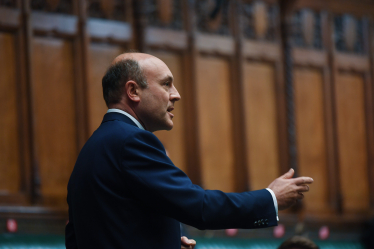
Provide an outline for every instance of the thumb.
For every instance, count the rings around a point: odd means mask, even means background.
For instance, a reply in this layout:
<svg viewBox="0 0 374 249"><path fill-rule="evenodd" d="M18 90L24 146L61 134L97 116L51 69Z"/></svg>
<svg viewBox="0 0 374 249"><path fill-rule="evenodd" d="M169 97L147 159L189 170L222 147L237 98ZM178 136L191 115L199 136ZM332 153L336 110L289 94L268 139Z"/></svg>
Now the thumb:
<svg viewBox="0 0 374 249"><path fill-rule="evenodd" d="M182 244L184 245L188 245L188 238L186 236L182 236L181 239Z"/></svg>
<svg viewBox="0 0 374 249"><path fill-rule="evenodd" d="M289 179L293 177L294 173L294 169L291 168L288 172L281 176L281 178L285 179Z"/></svg>

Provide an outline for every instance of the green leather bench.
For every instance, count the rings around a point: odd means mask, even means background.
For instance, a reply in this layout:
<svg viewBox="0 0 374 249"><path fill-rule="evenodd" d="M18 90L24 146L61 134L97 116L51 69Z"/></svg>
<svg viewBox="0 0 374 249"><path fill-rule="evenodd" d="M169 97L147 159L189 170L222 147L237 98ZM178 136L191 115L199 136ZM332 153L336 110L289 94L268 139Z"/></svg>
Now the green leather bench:
<svg viewBox="0 0 374 249"><path fill-rule="evenodd" d="M0 249L65 249L64 242L64 235L38 235L6 234L0 234ZM248 239L226 238L193 238L197 241L197 245L196 249L276 249L281 244L283 240L271 239ZM364 249L362 245L358 242L328 241L315 241L322 249Z"/></svg>
<svg viewBox="0 0 374 249"><path fill-rule="evenodd" d="M198 249L276 249L285 239L240 239L218 238L211 239L203 238L197 238L196 241L197 241ZM365 249L359 242L353 242L331 241L315 241L315 243L319 245L321 249Z"/></svg>

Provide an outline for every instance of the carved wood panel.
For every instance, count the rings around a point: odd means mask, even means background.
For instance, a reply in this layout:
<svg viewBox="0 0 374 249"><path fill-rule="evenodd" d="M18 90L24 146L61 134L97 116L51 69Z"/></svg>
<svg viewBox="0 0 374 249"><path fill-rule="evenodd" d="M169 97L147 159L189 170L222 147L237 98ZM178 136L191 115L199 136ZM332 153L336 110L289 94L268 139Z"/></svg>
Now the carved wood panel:
<svg viewBox="0 0 374 249"><path fill-rule="evenodd" d="M32 46L34 55L33 60L33 99L35 123L35 141L40 177L41 193L42 197L55 199L64 205L67 192L67 184L76 159L78 150L77 145L77 137L75 107L75 102L73 56L73 50L71 42L52 38L34 38Z"/></svg>
<svg viewBox="0 0 374 249"><path fill-rule="evenodd" d="M317 12L307 8L306 9L302 9L295 12L292 17L292 24L290 33L290 37L293 46L298 47L302 47L316 49L323 49L323 39L322 35L323 31L322 12Z"/></svg>
<svg viewBox="0 0 374 249"><path fill-rule="evenodd" d="M359 54L365 54L367 51L364 38L366 30L365 29L367 26L367 20L364 18L356 18L348 14L338 15L334 17L334 33L335 33L334 37L335 49L341 52L347 52Z"/></svg>
<svg viewBox="0 0 374 249"><path fill-rule="evenodd" d="M317 184L311 185L310 191L307 193L307 197L303 201L306 211L318 214L328 210L328 197L327 154L325 127L324 110L323 76L321 70L304 67L295 68L295 112L298 143L297 142L298 158L298 167L300 175L304 175L312 177Z"/></svg>
<svg viewBox="0 0 374 249"><path fill-rule="evenodd" d="M154 27L166 28L173 30L181 30L184 28L183 17L182 0L145 0L143 4L144 8L145 15L147 20L147 25Z"/></svg>
<svg viewBox="0 0 374 249"><path fill-rule="evenodd" d="M0 194L4 195L17 193L20 189L21 185L21 172L20 157L19 132L18 128L19 124L17 105L19 96L17 92L16 71L16 63L15 38L12 34L0 32L0 115L0 173Z"/></svg>
<svg viewBox="0 0 374 249"><path fill-rule="evenodd" d="M269 4L262 1L255 1L251 2L246 2L241 5L242 26L243 30L243 36L248 39L254 39L270 41L277 41L278 32L279 26L279 7L275 4Z"/></svg>
<svg viewBox="0 0 374 249"><path fill-rule="evenodd" d="M341 186L343 198L343 210L346 212L355 212L368 210L369 206L368 166L368 158L366 144L367 135L366 132L364 83L362 75L353 73L342 72L337 75L336 92L337 123L338 139L339 160L340 170Z"/></svg>
<svg viewBox="0 0 374 249"><path fill-rule="evenodd" d="M202 181L204 188L213 189L217 189L229 192L234 191L234 166L232 134L230 99L230 94L229 65L226 60L214 57L207 57L199 56L197 62L197 87L196 91L198 107L199 135L200 140Z"/></svg>
<svg viewBox="0 0 374 249"><path fill-rule="evenodd" d="M201 0L195 2L195 9L197 21L197 30L201 32L208 33L223 35L231 35L232 33L230 26L230 1L226 0Z"/></svg>
<svg viewBox="0 0 374 249"><path fill-rule="evenodd" d="M265 188L280 174L279 169L278 141L277 126L277 119L275 81L275 69L273 64L267 63L245 62L244 67L244 73L243 96L244 102L246 130L247 152L250 189L253 190Z"/></svg>

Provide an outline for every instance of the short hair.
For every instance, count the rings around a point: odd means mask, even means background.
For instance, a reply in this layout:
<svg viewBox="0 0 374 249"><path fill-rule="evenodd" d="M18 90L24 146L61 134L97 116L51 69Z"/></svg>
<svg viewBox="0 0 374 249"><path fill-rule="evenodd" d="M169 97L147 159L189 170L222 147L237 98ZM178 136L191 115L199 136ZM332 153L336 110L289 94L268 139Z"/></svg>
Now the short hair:
<svg viewBox="0 0 374 249"><path fill-rule="evenodd" d="M122 89L125 83L131 80L135 81L141 88L147 88L148 84L147 83L146 78L139 64L136 60L130 59L126 59L120 61L109 67L107 71L102 80L103 96L107 106L109 107L110 104L115 104L120 102L122 95Z"/></svg>
<svg viewBox="0 0 374 249"><path fill-rule="evenodd" d="M300 236L293 236L282 243L278 248L279 249L319 249L319 247L311 240L307 238Z"/></svg>

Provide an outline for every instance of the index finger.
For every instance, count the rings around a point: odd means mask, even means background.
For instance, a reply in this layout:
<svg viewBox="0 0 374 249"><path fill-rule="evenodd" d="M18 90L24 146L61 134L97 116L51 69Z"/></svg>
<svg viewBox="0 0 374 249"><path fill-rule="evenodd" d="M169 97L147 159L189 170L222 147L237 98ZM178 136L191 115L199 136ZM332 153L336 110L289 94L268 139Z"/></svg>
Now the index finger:
<svg viewBox="0 0 374 249"><path fill-rule="evenodd" d="M294 178L294 181L296 185L306 184L310 184L313 183L314 180L312 178L308 177L297 177L299 178Z"/></svg>

